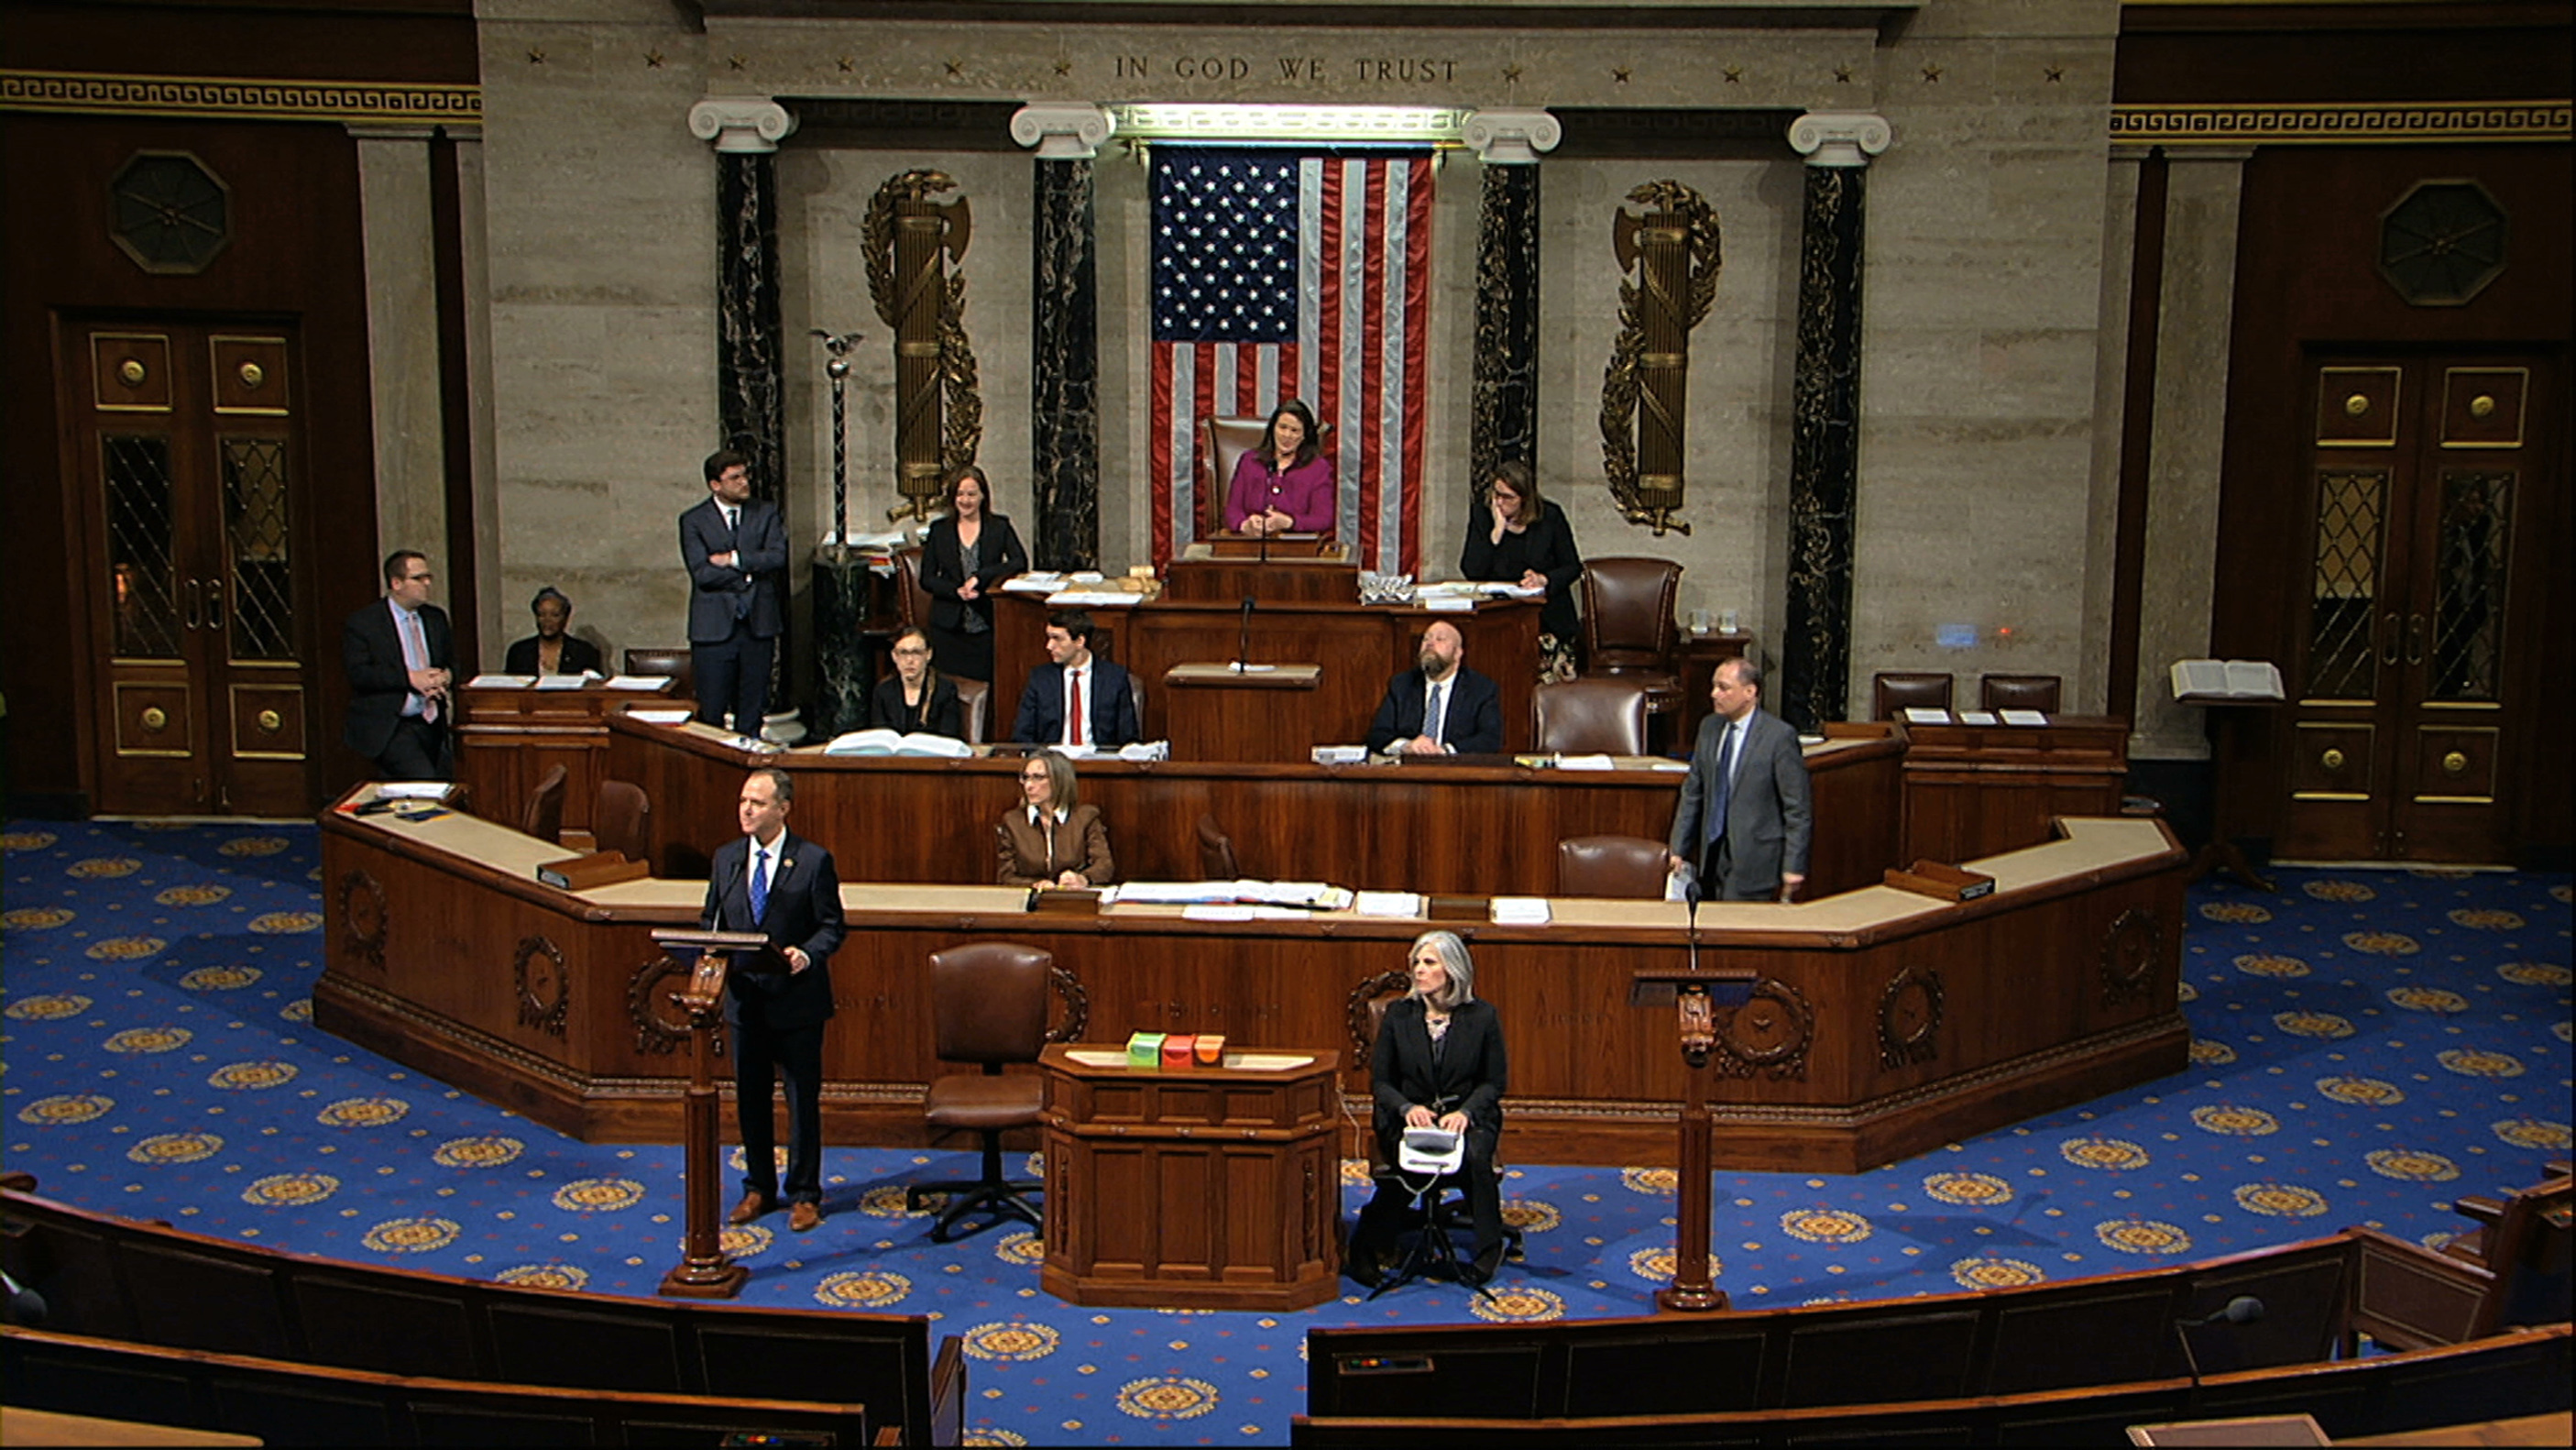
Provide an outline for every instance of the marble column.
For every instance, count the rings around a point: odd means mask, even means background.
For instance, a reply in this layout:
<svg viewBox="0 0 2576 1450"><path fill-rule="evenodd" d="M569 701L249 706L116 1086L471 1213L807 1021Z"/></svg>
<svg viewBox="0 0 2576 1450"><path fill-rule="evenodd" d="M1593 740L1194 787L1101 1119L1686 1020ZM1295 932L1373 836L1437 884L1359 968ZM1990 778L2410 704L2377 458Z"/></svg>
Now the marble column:
<svg viewBox="0 0 2576 1450"><path fill-rule="evenodd" d="M1100 445L1098 333L1093 158L1114 129L1114 119L1100 107L1078 103L1024 106L1011 120L1011 135L1020 145L1033 147L1031 368L1034 531L1029 543L1034 567L1051 571L1097 568L1100 546Z"/></svg>
<svg viewBox="0 0 2576 1450"><path fill-rule="evenodd" d="M1476 324L1472 392L1470 490L1480 498L1502 461L1515 458L1534 462L1537 455L1540 247L1540 154L1557 146L1563 133L1559 121L1543 109L1483 109L1468 116L1462 135L1484 164L1479 216Z"/></svg>
<svg viewBox="0 0 2576 1450"><path fill-rule="evenodd" d="M432 126L351 126L359 168L372 401L378 558L400 548L446 553L448 520L431 161ZM456 561L440 557L433 562L442 575L453 573ZM474 600L451 599L457 608L473 608Z"/></svg>
<svg viewBox="0 0 2576 1450"><path fill-rule="evenodd" d="M724 446L748 457L755 496L785 506L784 466L783 327L781 319L775 154L778 144L794 130L794 119L773 100L747 97L701 101L690 109L691 134L714 144L718 168L717 202L718 248L717 306L719 414ZM771 715L787 713L796 639L791 610L773 656L769 695ZM789 518L786 531L792 540L804 532Z"/></svg>
<svg viewBox="0 0 2576 1450"><path fill-rule="evenodd" d="M1765 689L1766 702L1802 733L1847 714L1852 638L1852 601L1858 459L1866 165L1892 139L1885 119L1868 113L1815 112L1800 117L1789 130L1790 145L1807 159L1801 234L1793 408L1786 615L1776 689Z"/></svg>

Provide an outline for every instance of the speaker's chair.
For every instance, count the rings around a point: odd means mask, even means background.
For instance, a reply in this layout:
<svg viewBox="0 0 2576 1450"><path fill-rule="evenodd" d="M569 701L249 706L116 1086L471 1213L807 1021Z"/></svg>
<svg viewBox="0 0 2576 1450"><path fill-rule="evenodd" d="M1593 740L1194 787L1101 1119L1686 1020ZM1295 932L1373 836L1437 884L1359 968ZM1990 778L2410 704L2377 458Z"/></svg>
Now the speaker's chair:
<svg viewBox="0 0 2576 1450"><path fill-rule="evenodd" d="M1243 454L1257 450L1269 428L1267 415L1252 417L1210 417L1201 419L1199 445L1200 538L1211 538L1226 532L1224 517L1226 497ZM1317 453L1328 456L1332 453L1332 424L1318 421Z"/></svg>

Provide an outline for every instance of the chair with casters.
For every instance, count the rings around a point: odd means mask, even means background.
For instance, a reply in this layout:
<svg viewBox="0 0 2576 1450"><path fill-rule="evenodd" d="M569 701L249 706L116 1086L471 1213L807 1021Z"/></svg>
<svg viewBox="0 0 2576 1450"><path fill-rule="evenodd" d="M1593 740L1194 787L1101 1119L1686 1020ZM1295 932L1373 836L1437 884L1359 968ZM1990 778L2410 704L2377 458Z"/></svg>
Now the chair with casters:
<svg viewBox="0 0 2576 1450"><path fill-rule="evenodd" d="M630 861L646 860L649 853L650 800L643 788L630 782L603 778L596 792L593 815L593 835L598 849L618 851Z"/></svg>
<svg viewBox="0 0 2576 1450"><path fill-rule="evenodd" d="M521 828L524 833L552 845L559 843L561 833L568 774L567 766L559 762L547 770L531 793L523 811Z"/></svg>
<svg viewBox="0 0 2576 1450"><path fill-rule="evenodd" d="M1665 842L1648 838L1617 835L1596 835L1559 840L1556 895L1566 897L1637 899L1663 899L1670 871Z"/></svg>
<svg viewBox="0 0 2576 1450"><path fill-rule="evenodd" d="M2031 710L2053 715L2060 711L2061 677L2050 675L1983 674L1980 680L1980 704L1984 710L2020 709Z"/></svg>
<svg viewBox="0 0 2576 1450"><path fill-rule="evenodd" d="M1404 1254L1370 1291L1369 1300L1419 1278L1444 1278L1463 1283L1462 1264L1451 1235L1465 1204L1467 1187L1463 1159L1444 1171L1411 1170L1405 1162L1387 1163L1373 1128L1364 1131L1365 1149L1373 1185L1396 1179L1413 1200L1407 1211L1406 1231L1412 1235ZM1354 1065L1367 1070L1388 1009L1411 988L1410 973L1390 970L1363 981L1350 995L1346 1012L1356 1049ZM1526 1262L1524 1231L1506 1222L1503 1232L1505 1263ZM1498 1302L1489 1284L1477 1284L1475 1293L1490 1302ZM1493 1169L1499 1182L1505 1171L1498 1157Z"/></svg>
<svg viewBox="0 0 2576 1450"><path fill-rule="evenodd" d="M1567 681L1539 684L1533 688L1536 751L1543 753L1645 755L1649 688L1632 676L1589 676Z"/></svg>
<svg viewBox="0 0 2576 1450"><path fill-rule="evenodd" d="M688 647L656 647L628 648L623 655L623 673L632 676L669 676L674 681L673 691L676 698L691 701L695 700L693 654Z"/></svg>
<svg viewBox="0 0 2576 1450"><path fill-rule="evenodd" d="M1629 676L1647 687L1649 715L1669 716L1680 710L1679 629L1674 612L1682 566L1665 558L1612 556L1586 561L1580 583L1585 675Z"/></svg>
<svg viewBox="0 0 2576 1450"><path fill-rule="evenodd" d="M925 1195L946 1194L948 1201L931 1230L932 1241L945 1243L960 1220L973 1212L989 1215L985 1226L1014 1218L1042 1231L1042 1219L1028 1197L1044 1189L1039 1181L1006 1179L1002 1166L1002 1135L1008 1130L1037 1126L1043 1119L1043 1080L1033 1073L1005 1073L1007 1065L1035 1063L1047 1042L1079 1036L1084 1015L1076 998L1065 1025L1051 1034L1048 1024L1051 991L1068 991L1048 951L1015 943L979 941L930 955L936 1055L944 1061L977 1063L979 1072L941 1075L930 1084L924 1100L925 1121L935 1133L970 1131L979 1134L982 1157L979 1178L918 1183L907 1188L907 1208L918 1210Z"/></svg>
<svg viewBox="0 0 2576 1450"><path fill-rule="evenodd" d="M1873 718L1879 720L1897 719L1906 708L1935 708L1948 710L1953 703L1954 677L1947 673L1881 671L1873 676Z"/></svg>
<svg viewBox="0 0 2576 1450"><path fill-rule="evenodd" d="M1198 819L1196 830L1202 879L1213 881L1234 881L1244 876L1231 837L1220 827L1213 815L1203 813Z"/></svg>

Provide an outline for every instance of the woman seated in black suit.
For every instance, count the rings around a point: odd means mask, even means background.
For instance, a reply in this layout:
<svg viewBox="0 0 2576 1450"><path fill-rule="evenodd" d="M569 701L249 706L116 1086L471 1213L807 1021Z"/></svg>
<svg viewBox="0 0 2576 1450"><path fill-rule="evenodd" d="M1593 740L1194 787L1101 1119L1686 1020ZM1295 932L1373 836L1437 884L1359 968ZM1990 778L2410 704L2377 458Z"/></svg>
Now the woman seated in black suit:
<svg viewBox="0 0 2576 1450"><path fill-rule="evenodd" d="M573 609L567 596L550 586L540 589L530 603L538 633L510 644L507 652L505 672L513 675L578 674L602 671L602 658L596 645L566 632Z"/></svg>
<svg viewBox="0 0 2576 1450"><path fill-rule="evenodd" d="M1529 463L1510 459L1500 464L1492 481L1486 517L1471 520L1464 545L1460 573L1469 580L1510 583L1545 590L1540 623L1540 681L1559 682L1575 677L1578 618L1573 596L1584 569L1563 510L1541 498Z"/></svg>
<svg viewBox="0 0 2576 1450"><path fill-rule="evenodd" d="M1434 1127L1465 1135L1464 1179L1474 1240L1472 1261L1461 1266L1461 1278L1473 1286L1488 1282L1499 1267L1506 1249L1496 1158L1507 1074L1503 1032L1493 1006L1474 996L1474 968L1466 946L1456 934L1442 929L1418 936L1409 955L1412 989L1386 1010L1371 1057L1376 1135L1384 1170L1351 1238L1348 1271L1358 1282L1373 1286L1391 1269L1395 1245L1425 1179L1397 1171L1400 1141L1407 1127Z"/></svg>
<svg viewBox="0 0 2576 1450"><path fill-rule="evenodd" d="M965 740L963 705L955 685L931 665L932 650L926 634L921 629L906 629L897 637L892 650L895 673L879 682L872 691L866 728L886 728L902 733L924 732Z"/></svg>
<svg viewBox="0 0 2576 1450"><path fill-rule="evenodd" d="M1079 803L1076 773L1069 758L1050 749L1023 760L1020 776L1024 804L1009 811L997 825L998 884L1019 886L1098 887L1115 881L1115 868L1105 824L1097 807Z"/></svg>
<svg viewBox="0 0 2576 1450"><path fill-rule="evenodd" d="M960 680L990 681L993 675L992 590L1003 581L1029 570L1029 559L1008 517L991 512L991 487L981 468L969 464L953 474L947 485L947 513L930 524L924 539L920 581L932 600L928 629L939 671Z"/></svg>

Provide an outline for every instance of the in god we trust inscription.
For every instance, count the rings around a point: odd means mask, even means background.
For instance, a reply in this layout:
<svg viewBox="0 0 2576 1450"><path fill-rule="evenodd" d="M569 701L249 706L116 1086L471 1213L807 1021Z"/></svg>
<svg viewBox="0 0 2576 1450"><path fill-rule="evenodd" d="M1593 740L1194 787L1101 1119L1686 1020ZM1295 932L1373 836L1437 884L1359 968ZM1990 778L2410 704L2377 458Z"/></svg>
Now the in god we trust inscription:
<svg viewBox="0 0 2576 1450"><path fill-rule="evenodd" d="M1453 58L1425 56L1369 56L1339 57L1215 54L1158 56L1129 54L1112 57L1116 79L1168 79L1239 83L1259 79L1291 84L1316 84L1345 80L1361 83L1449 83L1457 80L1459 62Z"/></svg>

